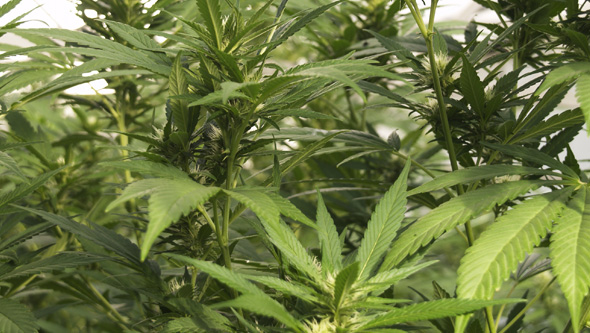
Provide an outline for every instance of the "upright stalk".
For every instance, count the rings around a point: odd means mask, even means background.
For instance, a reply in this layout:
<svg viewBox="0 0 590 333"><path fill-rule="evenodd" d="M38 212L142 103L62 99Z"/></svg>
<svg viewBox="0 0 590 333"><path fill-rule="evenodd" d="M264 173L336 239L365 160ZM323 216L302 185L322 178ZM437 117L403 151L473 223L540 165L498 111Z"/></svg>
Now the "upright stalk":
<svg viewBox="0 0 590 333"><path fill-rule="evenodd" d="M448 119L446 104L445 102L436 61L433 36L434 36L434 20L436 12L438 0L433 0L431 3L428 26L426 26L423 20L418 6L415 0L405 0L411 12L426 43L430 64L434 88L438 104L440 116L443 128L443 132L452 170L455 171L459 169L452 137L452 133ZM474 234L469 220L465 225L466 233L469 246L472 246L474 241ZM463 187L459 184L456 191L460 194L464 193Z"/></svg>

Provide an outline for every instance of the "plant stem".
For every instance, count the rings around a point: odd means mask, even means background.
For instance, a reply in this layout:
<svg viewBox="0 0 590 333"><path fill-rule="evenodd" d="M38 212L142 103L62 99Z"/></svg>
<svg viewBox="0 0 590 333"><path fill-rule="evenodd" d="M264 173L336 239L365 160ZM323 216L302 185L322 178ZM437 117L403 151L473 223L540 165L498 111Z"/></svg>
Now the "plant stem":
<svg viewBox="0 0 590 333"><path fill-rule="evenodd" d="M426 28L415 0L405 0L413 16L426 43L429 59L434 88L438 104L440 116L443 128L443 132L452 170L455 171L459 169L453 142L452 133L448 119L446 104L444 97L440 80L439 71L436 61L433 36L434 34L434 21L438 0L433 0L431 4L428 28ZM470 221L465 223L466 234L469 246L472 246L474 241L474 233ZM459 195L464 193L463 185L457 185L457 191Z"/></svg>
<svg viewBox="0 0 590 333"><path fill-rule="evenodd" d="M494 322L493 310L493 306L489 306L485 308L486 317L487 325L488 323L488 328L490 333L496 333L496 326Z"/></svg>
<svg viewBox="0 0 590 333"><path fill-rule="evenodd" d="M526 312L542 295L550 286L556 279L555 277L550 281L549 281L533 299L506 325L503 328L499 333L505 333L513 324L517 322L519 318L523 316Z"/></svg>

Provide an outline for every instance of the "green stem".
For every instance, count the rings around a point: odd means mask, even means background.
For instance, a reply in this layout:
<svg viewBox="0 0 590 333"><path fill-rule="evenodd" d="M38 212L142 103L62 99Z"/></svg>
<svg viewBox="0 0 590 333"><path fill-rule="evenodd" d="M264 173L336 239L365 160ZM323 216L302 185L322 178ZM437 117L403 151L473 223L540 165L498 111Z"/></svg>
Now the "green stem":
<svg viewBox="0 0 590 333"><path fill-rule="evenodd" d="M493 309L492 305L485 308L486 315L486 319L488 326L489 332L492 333L496 333L496 326L494 322Z"/></svg>
<svg viewBox="0 0 590 333"><path fill-rule="evenodd" d="M506 307L506 304L503 304L500 308L500 309L496 318L496 329L497 331L498 327L502 314ZM506 298L510 298L510 297L514 291L518 283L514 283L510 291L507 293Z"/></svg>
<svg viewBox="0 0 590 333"><path fill-rule="evenodd" d="M519 318L523 316L526 312L535 302L539 300L543 293L547 291L547 290L555 280L555 276L551 281L549 281L533 299L506 325L503 328L499 333L505 333L513 324L517 322Z"/></svg>

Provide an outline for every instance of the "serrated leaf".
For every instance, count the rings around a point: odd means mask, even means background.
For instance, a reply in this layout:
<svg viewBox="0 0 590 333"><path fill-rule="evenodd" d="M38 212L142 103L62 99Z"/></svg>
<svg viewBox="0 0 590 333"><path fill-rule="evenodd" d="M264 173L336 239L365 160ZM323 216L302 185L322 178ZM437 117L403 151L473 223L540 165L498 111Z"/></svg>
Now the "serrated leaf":
<svg viewBox="0 0 590 333"><path fill-rule="evenodd" d="M188 86L181 60L182 58L182 53L179 53L176 57L172 66L171 73L169 79L169 96L176 96L188 94ZM172 112L172 119L176 127L181 131L190 133L193 131L189 127L191 122L189 118L189 110L187 101L180 99L170 99L170 108Z"/></svg>
<svg viewBox="0 0 590 333"><path fill-rule="evenodd" d="M303 332L303 325L288 312L283 305L279 303L265 294L260 295L258 294L244 294L232 300L215 304L210 307L215 308L222 308L229 307L243 309L265 316L273 318L280 322L295 332Z"/></svg>
<svg viewBox="0 0 590 333"><path fill-rule="evenodd" d="M173 298L166 301L167 304L171 305L171 308L176 308L176 311L180 313L189 315L191 317L185 318L191 321L193 326L189 323L184 323L190 327L196 327L200 328L201 332L222 331L228 331L230 323L228 319L221 314L213 310L209 307L189 298ZM180 331L175 331L173 332L182 333L187 332L185 329ZM184 324L179 323L179 325L173 327L178 327Z"/></svg>
<svg viewBox="0 0 590 333"><path fill-rule="evenodd" d="M15 189L1 196L0 197L0 208L8 204L16 201L28 195L33 192L42 185L55 175L63 170L64 167L58 169L47 172L38 177L29 180L29 182L25 184L21 184L17 185Z"/></svg>
<svg viewBox="0 0 590 333"><path fill-rule="evenodd" d="M0 253L7 249L23 242L30 238L35 236L47 230L53 226L53 224L46 222L48 223L40 223L33 226L28 226L25 230L21 232L11 236L5 239L0 242Z"/></svg>
<svg viewBox="0 0 590 333"><path fill-rule="evenodd" d="M312 119L336 119L335 117L314 111L310 110L302 109L280 109L282 110L277 110L266 113L265 114L276 116L276 115L286 117L296 117Z"/></svg>
<svg viewBox="0 0 590 333"><path fill-rule="evenodd" d="M281 174L285 174L290 171L298 165L303 162L309 158L336 136L342 133L341 131L327 135L321 139L316 141L306 146L285 162L281 164ZM269 185L272 181L272 176L262 184L263 185Z"/></svg>
<svg viewBox="0 0 590 333"><path fill-rule="evenodd" d="M171 320L166 323L166 327L160 332L164 333L195 333L206 332L205 328L198 325L192 318L188 317L183 317Z"/></svg>
<svg viewBox="0 0 590 333"><path fill-rule="evenodd" d="M311 220L293 204L287 199L274 192L265 193L274 203L279 210L280 214L281 214L303 224L314 229L318 226Z"/></svg>
<svg viewBox="0 0 590 333"><path fill-rule="evenodd" d="M248 279L262 284L268 287L276 290L286 295L293 296L310 303L319 302L319 299L314 295L315 291L311 289L304 285L300 284L295 281L286 281L275 277L269 276L253 276L247 276Z"/></svg>
<svg viewBox="0 0 590 333"><path fill-rule="evenodd" d="M68 268L76 267L110 259L109 257L85 252L62 252L50 257L19 266L15 269L7 273L0 275L0 280L5 280L18 277L49 272L56 270L62 270Z"/></svg>
<svg viewBox="0 0 590 333"><path fill-rule="evenodd" d="M341 256L342 249L340 243L339 236L337 232L335 224L326 207L320 192L318 190L318 199L316 219L317 223L318 236L321 248L322 258L322 271L326 277L330 273L338 272L342 267L342 254Z"/></svg>
<svg viewBox="0 0 590 333"><path fill-rule="evenodd" d="M64 217L47 212L25 207L18 206L18 208L32 213L42 217L49 222L61 228L78 236L89 240L127 259L138 267L143 266L139 259L140 249L128 239L118 234L112 230L99 225L91 224L94 230L87 226Z"/></svg>
<svg viewBox="0 0 590 333"><path fill-rule="evenodd" d="M386 314L379 316L362 326L361 329L369 329L403 323L440 318L450 317L471 312L489 306L521 302L524 301L518 299L490 300L492 301L478 300L444 299L425 302L411 305L401 308L394 308Z"/></svg>
<svg viewBox="0 0 590 333"><path fill-rule="evenodd" d="M266 296L266 294L252 283L248 281L246 277L238 273L213 263L195 259L180 255L174 254L168 254L167 256L174 259L195 267L204 272L240 293L249 294L262 295Z"/></svg>
<svg viewBox="0 0 590 333"><path fill-rule="evenodd" d="M536 175L551 174L551 172L543 169L513 165L481 165L483 166L469 167L444 174L418 187L408 191L408 196L426 192L429 192L443 188L453 186L459 184L467 184L478 180L491 178L506 175Z"/></svg>
<svg viewBox="0 0 590 333"><path fill-rule="evenodd" d="M206 26L211 39L215 42L214 46L218 49L222 49L223 33L223 28L221 19L220 2L217 0L197 0L197 7Z"/></svg>
<svg viewBox="0 0 590 333"><path fill-rule="evenodd" d="M335 309L335 313L337 314L342 305L346 303L347 295L359 277L359 262L354 262L339 272L335 279L334 286L334 292L333 305Z"/></svg>
<svg viewBox="0 0 590 333"><path fill-rule="evenodd" d="M580 76L577 81L576 90L576 96L581 109L585 119L587 133L590 135L590 77L590 73L585 74ZM590 62L589 65L590 68Z"/></svg>
<svg viewBox="0 0 590 333"><path fill-rule="evenodd" d="M564 65L553 70L546 76L543 82L536 91L535 94L538 95L544 91L554 86L574 79L585 73L590 72L590 62L578 62Z"/></svg>
<svg viewBox="0 0 590 333"><path fill-rule="evenodd" d="M136 172L154 177L182 180L189 180L189 175L177 168L170 165L143 160L133 160L131 161L121 161L103 162L99 164L108 167L112 167L125 170L128 170L132 172Z"/></svg>
<svg viewBox="0 0 590 333"><path fill-rule="evenodd" d="M485 118L485 93L483 85L476 71L466 57L463 57L463 62L460 80L461 92L474 111L483 119Z"/></svg>
<svg viewBox="0 0 590 333"><path fill-rule="evenodd" d="M585 186L577 192L567 205L556 222L550 245L553 270L567 300L573 325L574 331L579 332L579 324L581 317L581 307L583 299L588 293L590 285L590 242L587 242L590 238L590 188Z"/></svg>
<svg viewBox="0 0 590 333"><path fill-rule="evenodd" d="M502 145L482 142L482 144L489 147L516 158L519 158L525 161L546 165L553 169L561 171L563 174L577 179L578 177L577 173L567 166L544 153L540 152L539 150L515 145Z"/></svg>
<svg viewBox="0 0 590 333"><path fill-rule="evenodd" d="M34 316L27 307L16 301L5 298L0 298L0 332L7 333L27 333L38 332L39 327Z"/></svg>
<svg viewBox="0 0 590 333"><path fill-rule="evenodd" d="M434 260L419 264L406 267L403 267L382 272L376 274L364 283L360 289L367 292L377 296L384 292L384 291L392 286L396 283L402 280L418 271L435 263L439 261Z"/></svg>
<svg viewBox="0 0 590 333"><path fill-rule="evenodd" d="M122 203L138 197L146 196L154 192L158 187L164 185L161 178L152 179L140 180L130 184L126 187L118 198L113 201L106 207L105 211L108 212L118 205Z"/></svg>
<svg viewBox="0 0 590 333"><path fill-rule="evenodd" d="M397 265L407 256L412 254L447 231L494 207L514 198L530 190L546 184L555 184L552 182L521 180L523 181L509 182L492 185L473 191L464 194L447 201L419 219L401 234L394 244L392 250L388 253L380 270L381 271L389 269Z"/></svg>
<svg viewBox="0 0 590 333"><path fill-rule="evenodd" d="M20 168L16 162L11 156L6 153L2 151L0 151L0 165L4 166L5 167L17 176L26 182L28 182L28 177L22 172Z"/></svg>
<svg viewBox="0 0 590 333"><path fill-rule="evenodd" d="M224 190L224 192L244 205L252 210L259 218L269 236L270 241L278 248L288 261L300 271L317 280L320 280L317 267L313 260L299 241L291 229L284 222L280 220L280 212L278 208L270 198L264 193L259 191L251 190L232 191Z"/></svg>
<svg viewBox="0 0 590 333"><path fill-rule="evenodd" d="M405 214L407 201L406 198L407 180L411 164L411 159L407 159L405 166L395 182L385 194L376 207L370 219L362 241L357 254L356 261L360 263L359 274L361 280L365 279L371 275L377 263L381 261L383 255L389 248L397 233Z"/></svg>
<svg viewBox="0 0 590 333"><path fill-rule="evenodd" d="M528 129L520 135L510 140L511 143L515 143L529 139L548 135L565 128L578 125L584 123L584 115L579 108L563 112L537 124L534 126Z"/></svg>
<svg viewBox="0 0 590 333"><path fill-rule="evenodd" d="M480 299L491 299L494 293L518 266L518 263L524 259L526 254L531 252L552 227L553 220L559 214L573 189L569 188L564 190L536 196L517 205L499 218L487 229L483 233L467 251L458 270L457 287L457 294L459 298Z"/></svg>
<svg viewBox="0 0 590 333"><path fill-rule="evenodd" d="M152 193L148 202L149 216L149 223L141 247L141 260L145 260L152 245L163 231L174 222L178 221L182 215L187 215L210 198L218 193L222 189L215 187L207 187L190 180L164 179L159 179L162 183Z"/></svg>

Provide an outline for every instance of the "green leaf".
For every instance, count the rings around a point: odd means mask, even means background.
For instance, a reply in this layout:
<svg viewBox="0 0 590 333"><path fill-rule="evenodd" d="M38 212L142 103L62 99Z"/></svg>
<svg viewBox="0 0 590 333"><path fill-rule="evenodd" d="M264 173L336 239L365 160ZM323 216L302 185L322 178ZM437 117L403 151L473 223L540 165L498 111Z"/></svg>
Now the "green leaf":
<svg viewBox="0 0 590 333"><path fill-rule="evenodd" d="M278 248L288 261L300 271L317 280L320 279L318 268L313 260L299 241L289 226L280 220L280 212L278 208L270 198L264 193L259 191L251 190L232 191L224 190L224 192L244 205L252 210L259 218L269 236L272 243Z"/></svg>
<svg viewBox="0 0 590 333"><path fill-rule="evenodd" d="M21 184L17 185L15 189L5 194L0 196L0 208L8 204L16 201L28 195L33 192L40 187L51 178L58 173L62 171L64 167L58 169L47 172L36 178L29 180L29 182L25 184Z"/></svg>
<svg viewBox="0 0 590 333"><path fill-rule="evenodd" d="M311 220L293 204L287 199L274 192L265 193L274 203L279 210L281 214L305 225L314 229L318 226Z"/></svg>
<svg viewBox="0 0 590 333"><path fill-rule="evenodd" d="M34 316L27 307L16 301L5 298L0 298L0 332L7 333L27 333L38 332L39 327Z"/></svg>
<svg viewBox="0 0 590 333"><path fill-rule="evenodd" d="M461 92L474 111L483 119L486 117L485 106L485 93L483 85L476 71L466 57L463 57L463 62L460 80Z"/></svg>
<svg viewBox="0 0 590 333"><path fill-rule="evenodd" d="M550 247L551 251L550 255L554 272L568 303L574 331L579 333L579 325L581 317L581 307L583 299L588 293L590 285L590 243L590 194L590 188L586 186L577 192L557 220L551 239Z"/></svg>
<svg viewBox="0 0 590 333"><path fill-rule="evenodd" d="M336 277L334 284L334 296L333 303L336 313L338 313L339 309L346 303L348 294L359 277L359 262L355 262L340 271Z"/></svg>
<svg viewBox="0 0 590 333"><path fill-rule="evenodd" d="M387 255L379 271L387 270L395 266L405 258L437 238L445 232L492 208L516 197L534 188L547 184L555 184L552 182L521 180L523 181L509 182L492 185L458 196L444 203L419 219L401 234L394 244L393 248Z"/></svg>
<svg viewBox="0 0 590 333"><path fill-rule="evenodd" d="M223 33L223 28L221 18L220 5L220 1L216 0L197 0L197 7L206 26L211 39L215 42L214 47L220 50L222 49Z"/></svg>
<svg viewBox="0 0 590 333"><path fill-rule="evenodd" d="M202 329L201 332L222 331L224 332L229 330L230 321L221 314L213 310L209 307L189 298L173 298L167 300L166 303L170 305L170 308L176 308L176 312L189 315L188 319L191 323L186 322L184 323L178 323L178 326L174 326L171 328L180 327L185 324L189 327L197 327ZM183 333L188 331L185 330L178 331L170 331L172 332Z"/></svg>
<svg viewBox="0 0 590 333"><path fill-rule="evenodd" d="M526 161L548 166L553 169L561 171L565 175L577 179L578 177L577 173L567 166L544 153L543 153L538 150L515 145L502 145L484 142L482 142L483 145L499 151L506 154Z"/></svg>
<svg viewBox="0 0 590 333"><path fill-rule="evenodd" d="M295 332L302 332L304 329L302 324L290 314L284 306L268 296L264 294L261 295L257 294L244 294L232 300L215 304L210 307L215 308L223 308L228 307L244 309L254 313L273 318L277 320Z"/></svg>
<svg viewBox="0 0 590 333"><path fill-rule="evenodd" d="M28 226L25 230L9 237L1 241L0 242L0 253L7 249L23 242L30 238L35 236L53 227L53 224L47 222L45 223L39 223L32 226Z"/></svg>
<svg viewBox="0 0 590 333"><path fill-rule="evenodd" d="M0 274L0 280L5 280L18 277L49 272L56 270L62 270L68 268L76 267L110 259L109 257L85 252L63 252L51 257L43 259L19 266L10 272L4 274Z"/></svg>
<svg viewBox="0 0 590 333"><path fill-rule="evenodd" d="M335 117L318 112L310 110L302 109L282 109L280 110L271 111L264 114L267 115L277 116L290 117L296 117L312 119L336 119Z"/></svg>
<svg viewBox="0 0 590 333"><path fill-rule="evenodd" d="M332 133L306 146L301 150L294 155L281 165L281 173L285 174L290 171L298 165L303 162L309 158L325 145L333 138L338 135L342 133L342 131ZM272 175L262 184L263 186L272 183Z"/></svg>
<svg viewBox="0 0 590 333"><path fill-rule="evenodd" d="M362 330L403 323L440 318L450 317L462 314L469 313L482 308L495 305L521 302L524 300L515 299L493 300L494 301L476 300L448 299L441 299L432 301L414 304L401 308L394 308L386 314L377 317L361 327Z"/></svg>
<svg viewBox="0 0 590 333"><path fill-rule="evenodd" d="M483 166L469 167L444 174L418 187L408 191L408 196L426 192L429 192L443 188L453 186L459 184L467 184L478 180L491 178L506 175L538 175L551 174L551 172L543 169L513 165L481 165Z"/></svg>
<svg viewBox="0 0 590 333"><path fill-rule="evenodd" d="M17 208L27 211L42 217L49 222L69 232L78 236L89 240L127 259L138 267L143 266L139 259L140 252L138 247L127 238L120 235L112 230L99 225L91 224L92 228L64 217L43 211L37 210L30 208L17 206Z"/></svg>
<svg viewBox="0 0 590 333"><path fill-rule="evenodd" d="M585 119L587 133L590 135L590 76L590 72L580 76L577 81L576 90L576 96L581 109Z"/></svg>
<svg viewBox="0 0 590 333"><path fill-rule="evenodd" d="M158 187L163 185L163 180L159 178L154 179L149 179L137 181L128 185L123 191L119 197L113 201L106 207L105 211L108 212L118 205L122 203L138 197L146 196L154 192Z"/></svg>
<svg viewBox="0 0 590 333"><path fill-rule="evenodd" d="M111 167L136 172L154 177L182 180L190 180L188 174L173 166L160 163L143 160L134 160L130 161L123 161L101 162L100 165L107 167Z"/></svg>
<svg viewBox="0 0 590 333"><path fill-rule="evenodd" d="M544 91L554 86L574 79L578 77L583 74L590 72L590 62L576 62L578 63L573 63L562 66L555 69L548 74L543 82L540 86L535 92L536 95L540 95Z"/></svg>
<svg viewBox="0 0 590 333"><path fill-rule="evenodd" d="M286 281L275 277L269 276L261 276L253 275L246 277L250 280L260 283L281 293L288 295L293 296L310 303L316 303L320 302L318 298L314 295L315 291L304 285L300 284L295 281Z"/></svg>
<svg viewBox="0 0 590 333"><path fill-rule="evenodd" d="M404 217L406 209L406 198L407 180L411 164L411 159L407 159L405 166L395 182L385 194L376 207L369 222L357 254L356 261L360 263L360 270L359 275L361 280L365 279L370 276L377 263L381 261L383 255L389 248L393 239L394 239Z"/></svg>
<svg viewBox="0 0 590 333"><path fill-rule="evenodd" d="M480 299L491 299L494 293L518 266L519 262L523 260L527 253L532 253L533 248L539 244L541 240L552 227L553 220L559 214L573 189L569 188L564 190L536 196L517 205L499 218L487 229L483 233L467 251L461 262L458 272L457 285L457 294L459 298Z"/></svg>
<svg viewBox="0 0 590 333"><path fill-rule="evenodd" d="M188 94L188 84L181 61L183 54L180 52L176 57L172 66L171 73L169 79L169 96L176 96ZM180 99L170 99L170 106L172 113L172 118L175 125L179 130L189 133L193 133L190 127L190 118L188 105L187 101Z"/></svg>
<svg viewBox="0 0 590 333"><path fill-rule="evenodd" d="M534 126L528 129L517 137L510 140L511 143L515 143L527 140L528 139L536 138L548 135L563 129L585 123L584 122L584 115L581 111L581 109L576 109L563 112L537 124Z"/></svg>
<svg viewBox="0 0 590 333"><path fill-rule="evenodd" d="M243 294L250 294L268 296L254 284L248 281L246 277L238 273L213 263L199 260L176 254L166 254L169 257L195 267L228 286Z"/></svg>
<svg viewBox="0 0 590 333"><path fill-rule="evenodd" d="M21 1L22 0L11 0L0 6L0 17L4 16L6 14L16 7Z"/></svg>
<svg viewBox="0 0 590 333"><path fill-rule="evenodd" d="M338 272L342 267L342 259L341 254L342 250L335 224L326 207L320 192L318 190L318 196L317 213L316 217L317 223L318 237L320 242L322 258L322 271L326 277L330 273Z"/></svg>
<svg viewBox="0 0 590 333"><path fill-rule="evenodd" d="M393 269L378 273L365 282L362 287L358 288L364 292L371 293L375 296L379 295L396 283L404 279L418 271L439 261L434 260L414 265Z"/></svg>
<svg viewBox="0 0 590 333"><path fill-rule="evenodd" d="M283 42L303 28L312 21L321 15L329 9L342 2L344 0L338 0L325 5L314 9L309 12L302 17L295 20L293 24L289 25L284 32L276 35L276 38L273 38L273 45L267 49L265 53L269 53L271 51Z"/></svg>
<svg viewBox="0 0 590 333"><path fill-rule="evenodd" d="M214 187L206 187L191 180L163 179L159 179L162 183L152 193L148 202L149 208L149 222L141 248L141 257L142 261L146 259L152 245L163 231L174 222L178 221L182 215L187 215L220 191L220 188Z"/></svg>
<svg viewBox="0 0 590 333"><path fill-rule="evenodd" d="M21 170L16 162L11 156L6 153L2 151L0 151L0 165L4 166L5 167L20 178L26 182L28 182L28 178Z"/></svg>

